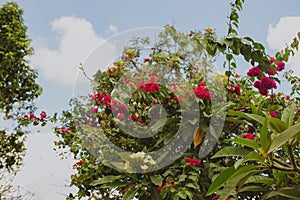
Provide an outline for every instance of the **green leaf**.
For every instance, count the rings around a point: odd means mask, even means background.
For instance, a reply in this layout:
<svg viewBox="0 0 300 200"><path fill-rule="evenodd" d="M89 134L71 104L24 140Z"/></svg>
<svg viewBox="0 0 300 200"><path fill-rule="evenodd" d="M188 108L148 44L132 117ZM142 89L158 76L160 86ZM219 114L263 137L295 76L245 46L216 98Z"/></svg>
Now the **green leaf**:
<svg viewBox="0 0 300 200"><path fill-rule="evenodd" d="M238 116L244 118L251 120L253 120L261 124L264 122L265 119L266 118L256 114L250 114L239 111L229 110L227 114L230 115Z"/></svg>
<svg viewBox="0 0 300 200"><path fill-rule="evenodd" d="M250 177L249 177L245 183L246 184L253 183L257 184L258 183L262 184L271 185L275 183L275 180L272 178L271 178L264 176L259 175L255 175Z"/></svg>
<svg viewBox="0 0 300 200"><path fill-rule="evenodd" d="M282 132L288 128L288 125L283 121L277 118L271 117L267 120L269 120L269 128L273 131L277 133L281 133Z"/></svg>
<svg viewBox="0 0 300 200"><path fill-rule="evenodd" d="M237 137L232 140L232 141L238 144L243 145L249 147L253 149L258 149L259 147L259 145L256 141L245 138L243 138Z"/></svg>
<svg viewBox="0 0 300 200"><path fill-rule="evenodd" d="M240 193L247 192L253 192L258 191L256 192L265 191L269 190L267 188L262 186L258 186L250 185L251 186L246 186L241 188L238 192Z"/></svg>
<svg viewBox="0 0 300 200"><path fill-rule="evenodd" d="M293 125L293 121L295 114L295 107L296 107L295 103L294 103L290 105L284 109L282 114L281 119L283 121L287 124L288 127L291 127Z"/></svg>
<svg viewBox="0 0 300 200"><path fill-rule="evenodd" d="M293 137L299 134L300 132L300 123L298 123L294 125L281 133L275 137L271 143L270 147L267 153L268 154L270 153L277 148L281 147L284 144Z"/></svg>
<svg viewBox="0 0 300 200"><path fill-rule="evenodd" d="M299 188L293 187L283 187L285 188L281 188L275 191L272 191L265 195L262 199L267 199L277 196L285 197L291 199L299 199L300 197L300 188L298 187Z"/></svg>
<svg viewBox="0 0 300 200"><path fill-rule="evenodd" d="M104 176L104 177L98 180L96 180L90 183L92 184L89 185L93 186L100 185L102 184L111 182L121 179L122 177L121 175L117 176L111 175L107 175L109 176Z"/></svg>
<svg viewBox="0 0 300 200"><path fill-rule="evenodd" d="M136 193L138 192L139 188L140 187L135 187L137 188L131 188L128 190L126 192L123 197L123 200L132 200L134 198Z"/></svg>
<svg viewBox="0 0 300 200"><path fill-rule="evenodd" d="M181 189L178 193L179 197L183 199L186 199L187 195L185 191L185 189Z"/></svg>
<svg viewBox="0 0 300 200"><path fill-rule="evenodd" d="M212 158L224 157L231 156L246 156L249 152L250 151L245 149L245 148L230 146L231 147L226 147L217 152Z"/></svg>
<svg viewBox="0 0 300 200"><path fill-rule="evenodd" d="M268 130L267 123L268 125L268 122L266 118L265 121L264 120L263 125L260 130L260 142L264 151L268 151L267 150L270 144L271 139L270 134Z"/></svg>
<svg viewBox="0 0 300 200"><path fill-rule="evenodd" d="M150 178L152 183L156 185L162 185L163 179L161 175L151 175Z"/></svg>
<svg viewBox="0 0 300 200"><path fill-rule="evenodd" d="M234 167L229 167L231 168L228 168L221 172L212 183L209 188L207 193L206 196L208 196L212 194L224 185L228 178L233 174L235 170Z"/></svg>

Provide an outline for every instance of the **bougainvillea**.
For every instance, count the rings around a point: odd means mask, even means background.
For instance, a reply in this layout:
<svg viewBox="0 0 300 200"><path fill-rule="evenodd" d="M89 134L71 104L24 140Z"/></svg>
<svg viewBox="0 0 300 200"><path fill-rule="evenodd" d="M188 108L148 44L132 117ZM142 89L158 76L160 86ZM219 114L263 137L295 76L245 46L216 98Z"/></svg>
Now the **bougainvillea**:
<svg viewBox="0 0 300 200"><path fill-rule="evenodd" d="M286 79L292 84L292 93L288 95L275 91L280 82L277 75L285 70L285 65L291 53L298 49L299 37L295 38L292 45L272 57L266 54L264 46L247 37L239 38L236 30L239 20L239 12L242 8L243 0L236 0L231 5L231 12L229 16L229 34L219 39L211 27L199 32L182 33L171 26L166 26L163 32L156 38L157 42L146 55L143 46L148 43L146 39L136 39L124 49L123 53L117 61L105 71L99 71L94 75L93 86L93 93L81 98L73 99L72 110L64 112L61 120L64 128L55 128L60 140L55 143L60 148L68 147L78 161L74 165L76 172L71 178L71 184L79 189L77 194L70 194L69 198L121 199L180 199L268 199L299 198L300 173L299 156L300 113L297 92L299 79L291 74L285 74ZM225 54L225 73L213 72L211 67L217 52ZM181 136L175 133L183 126L183 138L174 147L166 148L164 153L148 154L162 148ZM242 75L236 74L237 63L234 58L240 54L248 67ZM187 116L197 116L184 122L182 115L185 105L194 105L197 111L189 110ZM161 161L167 161L184 149L178 158L162 167L158 166ZM214 141L218 142L200 159L204 148ZM213 118L222 119L221 110L227 110L221 127L218 120L212 125ZM222 93L226 98L226 102L214 104L215 99L222 99ZM116 152L109 144L115 145L124 152ZM174 82L183 78L189 81L179 84ZM192 138L188 148L184 150L185 142ZM110 155L114 160L109 163L105 155ZM154 124L151 119L156 116L160 117ZM195 124L194 129L186 129L191 124ZM198 63L193 61L195 57L200 58ZM220 135L216 135L218 129L222 131ZM197 45L187 46L189 42Z"/></svg>

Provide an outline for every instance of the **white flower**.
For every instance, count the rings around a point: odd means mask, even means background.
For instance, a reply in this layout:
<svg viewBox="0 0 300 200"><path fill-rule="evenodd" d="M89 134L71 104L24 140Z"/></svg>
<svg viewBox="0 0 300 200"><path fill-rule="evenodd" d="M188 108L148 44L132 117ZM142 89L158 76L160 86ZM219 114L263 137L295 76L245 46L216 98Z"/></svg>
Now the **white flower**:
<svg viewBox="0 0 300 200"><path fill-rule="evenodd" d="M147 165L143 165L142 167L141 165L141 169L145 170L149 168L148 167Z"/></svg>
<svg viewBox="0 0 300 200"><path fill-rule="evenodd" d="M151 166L152 165L156 164L156 160L155 162L152 158L149 162Z"/></svg>

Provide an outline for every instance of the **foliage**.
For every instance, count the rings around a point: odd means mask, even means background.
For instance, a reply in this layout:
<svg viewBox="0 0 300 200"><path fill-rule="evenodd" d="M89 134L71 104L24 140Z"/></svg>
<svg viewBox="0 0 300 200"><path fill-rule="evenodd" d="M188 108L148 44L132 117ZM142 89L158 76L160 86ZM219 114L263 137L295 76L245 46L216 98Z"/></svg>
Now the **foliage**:
<svg viewBox="0 0 300 200"><path fill-rule="evenodd" d="M6 123L9 124L14 121L15 127L0 127L0 165L1 177L0 198L13 198L9 196L13 189L10 179L6 180L7 177L15 175L22 163L22 160L26 150L24 145L25 133L22 127L26 125L22 116L24 112L30 112L34 110L33 100L41 94L41 88L35 81L37 74L34 70L30 68L26 59L30 55L32 54L33 50L30 46L30 40L26 33L27 28L24 24L23 14L23 10L19 8L17 3L13 2L9 2L2 5L0 9L0 92L0 116L4 126L6 125L5 120L11 120Z"/></svg>
<svg viewBox="0 0 300 200"><path fill-rule="evenodd" d="M56 144L59 148L67 148L79 160L74 166L77 171L71 178L71 184L79 189L77 194L69 194L70 199L86 197L104 199L181 199L244 199L248 197L255 199L299 199L300 177L300 159L299 150L300 122L299 117L300 113L298 93L299 81L295 76L285 74L292 87L292 94L274 93L280 81L277 76L285 69L285 63L293 52L298 49L299 37L295 37L291 45L276 54L274 58L266 54L264 46L248 37L238 37L239 12L243 5L243 0L236 0L231 5L228 35L219 39L210 27L203 32L192 32L187 34L177 31L173 26L166 26L164 31L157 37L157 42L145 58L144 47L148 40L137 39L125 49L122 56L105 72L98 71L94 77L92 95L72 100L72 109L63 113L61 120L63 127L54 129L60 139ZM179 145L174 149L167 149L164 153L149 158L147 153L166 146L174 136L180 125L186 126L195 122L181 122L180 106L185 105L193 94L196 95L197 107L200 111L195 129L186 131L181 141L185 142L192 138L189 148L174 162L163 168L156 167L156 160L169 160L183 145ZM217 143L207 156L200 160L198 156L204 146L213 140L213 131L209 125L213 115L213 98L222 98L222 92L217 91L216 81L226 90L227 104L218 104L218 110L227 110L225 123ZM175 94L167 87L159 83L164 77L155 76L165 68L159 67L143 71L148 65L157 66L167 66L167 70L162 73L172 81L185 77L189 83L175 85L182 93ZM113 99L118 96L112 91L124 75L126 83L130 83L133 93L125 105L125 96ZM168 111L167 120L152 124L149 115L155 106L160 105ZM220 52L226 57L224 64L226 71L223 75L210 71L213 61ZM251 67L246 75L239 75L234 72L238 66L235 57L242 56ZM141 130L135 127L139 125L151 125L149 130L144 131L150 138L137 138L133 135ZM132 157L116 152L107 145L109 141L126 151L133 151ZM106 163L105 153L115 156L116 163ZM122 126L132 127L130 136L121 130ZM152 130L159 130L158 134L150 135ZM128 171L117 170L111 166L122 168ZM191 43L196 45L189 48L185 45ZM216 78L212 81L208 79L209 75ZM127 77L128 71L135 76ZM197 63L193 59L196 54L198 59ZM148 77L145 81L139 77ZM135 173L141 170L145 170L140 173ZM160 113L159 109L153 111Z"/></svg>

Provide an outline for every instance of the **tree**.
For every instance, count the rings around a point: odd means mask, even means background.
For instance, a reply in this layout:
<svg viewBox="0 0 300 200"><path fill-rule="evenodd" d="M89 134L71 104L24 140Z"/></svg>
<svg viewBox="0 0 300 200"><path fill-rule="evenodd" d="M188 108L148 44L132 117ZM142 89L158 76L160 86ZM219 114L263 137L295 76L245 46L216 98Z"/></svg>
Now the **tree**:
<svg viewBox="0 0 300 200"><path fill-rule="evenodd" d="M69 194L70 199L86 197L104 199L131 199L135 197L139 199L243 199L251 197L253 199L299 199L300 175L299 137L300 133L299 106L299 78L288 72L284 75L292 85L292 93L288 95L274 91L280 83L278 76L284 69L290 55L297 51L300 37L295 37L292 43L273 57L267 54L263 45L247 37L238 37L239 10L242 11L243 0L235 0L231 5L228 34L219 39L210 27L203 32L182 33L170 26L166 26L164 31L158 36L156 43L146 57L144 50L148 39L136 39L124 49L122 56L106 72L98 71L94 76L92 94L74 99L70 111L64 111L61 119L63 126L55 129L60 139L56 144L60 148L67 148L79 161L72 166L78 171L71 177L71 184L79 189L77 194ZM218 54L225 54L224 66L225 74L209 72L210 64ZM250 67L247 74L239 75L235 72L238 65L235 58L240 55ZM198 159L199 153L204 151L207 144L215 142L217 137L217 143L205 157ZM151 125L152 113L163 113L164 109L167 113L164 118ZM194 120L184 120L183 115L187 109ZM225 119L223 125L210 127L210 121L221 122ZM162 160L169 164L162 167L158 166ZM148 137L135 137L142 132ZM155 154L150 154L161 148L165 149ZM214 74L212 80L207 77L209 73ZM183 127L183 135L176 134ZM180 142L176 143L173 138L181 138ZM123 152L112 147L117 145ZM182 152L181 156L177 157L176 152ZM175 82L182 79L188 80L181 82ZM195 63L194 58L199 58ZM220 135L216 137L218 130Z"/></svg>
<svg viewBox="0 0 300 200"><path fill-rule="evenodd" d="M27 28L24 24L23 14L23 10L19 8L17 2L10 2L3 4L0 10L0 115L3 120L11 119L17 122L16 127L0 127L0 170L2 175L1 178L4 182L6 177L4 174L9 176L17 172L22 163L22 160L26 150L24 145L25 133L22 127L26 125L26 123L23 118L23 114L34 110L33 100L39 96L42 91L40 87L35 81L37 74L28 64L27 57L33 53L33 50L30 46L30 40L26 34ZM12 188L9 180L7 185L3 185L1 193L5 192L7 194ZM4 194L0 194L1 198L5 198Z"/></svg>

